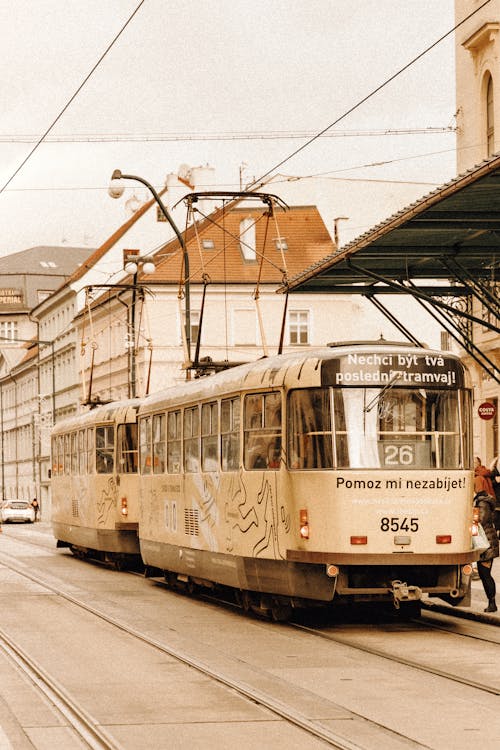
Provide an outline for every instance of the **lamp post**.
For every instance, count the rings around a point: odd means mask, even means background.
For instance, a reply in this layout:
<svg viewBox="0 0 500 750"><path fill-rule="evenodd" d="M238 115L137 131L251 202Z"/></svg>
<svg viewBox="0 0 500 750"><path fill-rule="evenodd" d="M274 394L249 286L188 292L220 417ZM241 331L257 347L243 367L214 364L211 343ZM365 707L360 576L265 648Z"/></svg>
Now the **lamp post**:
<svg viewBox="0 0 500 750"><path fill-rule="evenodd" d="M150 192L165 218L173 230L177 238L182 249L183 255L185 275L185 329L186 345L188 358L187 367L191 366L191 324L189 268L189 258L187 248L183 237L177 226L156 190L148 181L141 177L135 175L123 174L120 170L116 169L112 174L111 181L108 192L111 197L116 199L122 196L124 191L124 186L116 184L120 180L126 179L139 182L145 186Z"/></svg>
<svg viewBox="0 0 500 750"><path fill-rule="evenodd" d="M124 249L123 256L124 270L133 276L132 291L132 299L130 307L129 335L127 343L129 351L130 373L130 397L135 398L137 394L136 391L136 358L137 354L136 345L136 313L137 291L137 278L140 265L146 275L154 273L155 265L151 258L147 257L141 257L138 250L130 250Z"/></svg>

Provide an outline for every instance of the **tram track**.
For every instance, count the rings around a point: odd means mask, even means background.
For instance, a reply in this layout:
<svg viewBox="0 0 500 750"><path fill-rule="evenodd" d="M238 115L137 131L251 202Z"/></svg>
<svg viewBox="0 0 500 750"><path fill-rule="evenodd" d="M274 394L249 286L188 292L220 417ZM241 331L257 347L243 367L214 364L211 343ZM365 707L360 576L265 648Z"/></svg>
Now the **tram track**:
<svg viewBox="0 0 500 750"><path fill-rule="evenodd" d="M12 571L39 585L52 593L124 632L145 644L193 668L249 700L265 708L278 717L301 729L311 737L322 741L337 750L363 750L363 746L329 729L318 721L312 720L294 706L304 702L304 691L293 690L292 701L289 703L265 690L239 680L192 655L147 636L120 620L88 604L36 574L26 570L24 565L18 563L5 553L0 553L0 563ZM96 740L106 743L106 736L100 738L96 722L83 711L62 689L58 688L54 680L15 646L12 641L0 631L0 645L5 637L5 648L14 651L16 662L30 678L32 669L37 684L44 692L52 690L56 701L60 702L78 727L78 721L82 726L82 731L95 732ZM397 738L405 741L405 747L424 748L422 744L415 742L380 724L369 722ZM93 749L122 750L110 737L108 744L88 745ZM257 676L257 681L262 681L262 677ZM368 722L365 717L358 717Z"/></svg>
<svg viewBox="0 0 500 750"><path fill-rule="evenodd" d="M10 662L22 674L48 699L53 709L61 716L77 738L83 742L85 746L93 750L123 750L122 746L100 726L98 721L70 696L58 682L44 670L40 664L30 656L4 631L0 628L0 649Z"/></svg>
<svg viewBox="0 0 500 750"><path fill-rule="evenodd" d="M249 682L242 682L229 673L225 664L223 669L218 669L204 659L198 658L182 650L168 645L142 633L117 618L113 617L62 589L59 583L55 584L26 569L24 565L4 553L0 555L0 562L13 571L25 577L100 619L118 628L129 635L193 668L251 701L267 709L275 715L303 730L311 737L321 740L331 747L347 750L360 750L363 746L333 732L319 722L310 720L303 711L296 709L304 701L296 694L289 704L281 698L273 697L272 691L258 689ZM493 695L498 695L500 690L493 686L466 678L448 671L437 669L408 658L402 658L379 649L364 645L343 635L339 636L299 624L273 625L278 628L293 628L308 637L313 636L413 669ZM358 714L358 718L371 723L400 741L405 740L407 747L421 748L426 746L400 735L389 727ZM451 631L452 634L476 638L494 644L499 642L482 637ZM33 541L15 539L20 542L37 546ZM420 627L430 627L418 619L415 623ZM235 610L236 606L224 601L225 605ZM214 602L214 596L202 597ZM451 632L443 626L438 629ZM46 549L46 545L39 544Z"/></svg>
<svg viewBox="0 0 500 750"><path fill-rule="evenodd" d="M346 636L335 636L330 633L319 632L307 626L296 624L290 624L290 626L301 631L320 638L381 658L385 659L398 664L428 673L434 676L446 679L446 680L462 684L493 695L500 695L500 688L475 681L465 677L420 663L410 659L394 655L380 649L377 649L360 643L356 641L350 641ZM490 643L495 643L495 641L487 641ZM452 631L444 631L449 633Z"/></svg>

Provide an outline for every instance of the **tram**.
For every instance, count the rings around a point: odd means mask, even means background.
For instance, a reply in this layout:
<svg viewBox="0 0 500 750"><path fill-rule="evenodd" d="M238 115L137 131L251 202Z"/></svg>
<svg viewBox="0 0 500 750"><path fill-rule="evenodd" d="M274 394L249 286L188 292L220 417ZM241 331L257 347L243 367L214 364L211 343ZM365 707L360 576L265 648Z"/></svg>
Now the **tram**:
<svg viewBox="0 0 500 750"><path fill-rule="evenodd" d="M174 586L225 586L235 590L244 608L268 612L276 619L286 618L294 607L355 601L388 601L403 609L418 608L424 593L454 604L466 604L470 595L471 563L478 557L471 544L473 481L471 446L471 390L466 370L454 354L385 342L346 343L266 358L177 386L139 400L138 405L102 407L55 429L55 455L83 429L101 429L107 412L118 433L123 412L137 431L137 472L125 493L123 484L132 478L124 473L119 444L109 481L120 488L106 522L94 509L103 497L102 477L89 458L86 475L73 485L83 487L78 501L90 545L114 531L122 531L120 497L126 497L129 516L147 574L160 575ZM59 542L79 546L71 519L73 499L65 470L53 480L54 533ZM71 446L62 463L73 472Z"/></svg>
<svg viewBox="0 0 500 750"><path fill-rule="evenodd" d="M137 413L139 401L135 399L99 406L83 414L60 421L53 430L51 439L52 455L51 479L52 501L51 521L58 547L69 547L77 557L113 562L118 569L139 559L138 523L140 489L139 485L137 443Z"/></svg>

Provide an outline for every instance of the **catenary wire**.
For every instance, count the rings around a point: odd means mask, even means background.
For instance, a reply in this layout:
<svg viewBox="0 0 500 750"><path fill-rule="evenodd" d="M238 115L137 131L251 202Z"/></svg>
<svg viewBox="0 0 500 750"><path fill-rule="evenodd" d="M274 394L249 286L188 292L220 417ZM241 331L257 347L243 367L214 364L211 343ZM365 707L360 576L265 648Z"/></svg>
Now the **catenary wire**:
<svg viewBox="0 0 500 750"><path fill-rule="evenodd" d="M452 28L406 64L382 83L361 99L335 120L287 156L250 184L247 189L257 188L262 185L263 181L279 168L314 142L321 137L329 130L340 122L402 74L466 22L488 4L491 0L486 0L482 4L468 15Z"/></svg>
<svg viewBox="0 0 500 750"><path fill-rule="evenodd" d="M103 53L87 75L70 98L53 121L37 141L34 146L0 189L0 195L21 170L35 152L67 110L105 58L116 42L138 12L146 0L140 0L135 9L107 47Z"/></svg>

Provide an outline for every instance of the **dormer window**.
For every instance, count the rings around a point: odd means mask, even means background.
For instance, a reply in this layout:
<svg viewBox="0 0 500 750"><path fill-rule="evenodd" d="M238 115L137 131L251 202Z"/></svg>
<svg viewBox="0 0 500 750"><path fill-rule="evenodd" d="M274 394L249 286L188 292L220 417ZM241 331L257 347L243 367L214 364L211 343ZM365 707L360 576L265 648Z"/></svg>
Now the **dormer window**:
<svg viewBox="0 0 500 750"><path fill-rule="evenodd" d="M240 247L243 258L247 261L256 261L256 231L255 220L250 216L241 220L240 225Z"/></svg>

